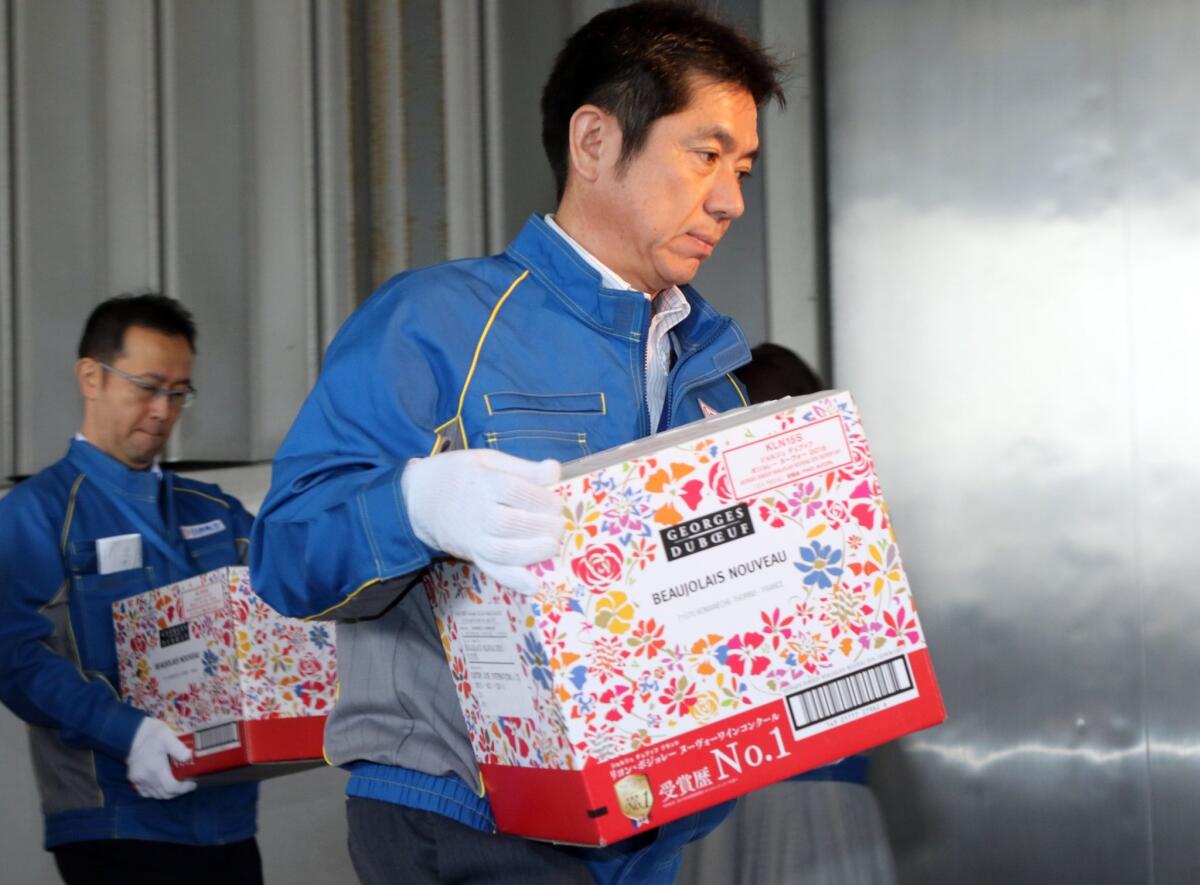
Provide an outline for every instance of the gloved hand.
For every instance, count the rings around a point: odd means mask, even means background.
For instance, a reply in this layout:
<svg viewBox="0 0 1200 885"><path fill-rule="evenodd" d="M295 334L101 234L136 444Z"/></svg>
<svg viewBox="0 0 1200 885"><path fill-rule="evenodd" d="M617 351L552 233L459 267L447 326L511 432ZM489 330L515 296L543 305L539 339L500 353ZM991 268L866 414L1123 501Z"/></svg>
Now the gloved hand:
<svg viewBox="0 0 1200 885"><path fill-rule="evenodd" d="M172 772L169 759L184 763L192 757L191 750L181 741L167 723L148 716L140 725L135 733L131 748L126 761L128 778L141 797L164 800L174 798L194 790L198 784L193 780L178 781Z"/></svg>
<svg viewBox="0 0 1200 885"><path fill-rule="evenodd" d="M400 480L411 526L419 539L430 547L473 563L496 582L522 593L537 592L537 578L522 567L552 557L557 551L565 526L560 499L543 486L558 481L562 466L554 459L537 462L521 459L489 449L452 451L409 462Z"/></svg>

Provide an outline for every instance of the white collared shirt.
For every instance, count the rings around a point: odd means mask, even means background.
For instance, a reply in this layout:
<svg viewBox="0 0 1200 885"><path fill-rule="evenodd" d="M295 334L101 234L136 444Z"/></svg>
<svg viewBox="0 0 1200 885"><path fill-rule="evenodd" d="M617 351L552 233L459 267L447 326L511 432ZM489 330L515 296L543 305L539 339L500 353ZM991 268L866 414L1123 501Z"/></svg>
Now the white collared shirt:
<svg viewBox="0 0 1200 885"><path fill-rule="evenodd" d="M656 432L665 402L667 380L670 367L671 344L668 336L671 330L690 314L690 304L677 285L653 295L642 293L651 303L652 315L646 347L645 375L646 379L646 398L651 421L651 433ZM552 215L546 214L545 220L590 266L599 272L605 288L623 290L640 291L635 289L567 234L555 221Z"/></svg>

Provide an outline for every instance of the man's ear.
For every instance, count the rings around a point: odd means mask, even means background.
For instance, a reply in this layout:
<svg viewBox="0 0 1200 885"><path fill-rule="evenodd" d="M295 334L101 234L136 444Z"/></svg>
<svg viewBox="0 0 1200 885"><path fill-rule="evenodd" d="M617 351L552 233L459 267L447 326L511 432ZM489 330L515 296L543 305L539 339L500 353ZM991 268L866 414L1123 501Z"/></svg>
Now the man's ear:
<svg viewBox="0 0 1200 885"><path fill-rule="evenodd" d="M568 128L568 145L570 174L585 182L594 183L606 168L614 166L620 155L621 145L621 131L618 122L612 115L595 105L585 104L578 108L572 116Z"/></svg>
<svg viewBox="0 0 1200 885"><path fill-rule="evenodd" d="M100 388L103 382L103 369L95 359L88 357L83 357L76 362L75 369L81 396L86 400L92 400L98 397Z"/></svg>

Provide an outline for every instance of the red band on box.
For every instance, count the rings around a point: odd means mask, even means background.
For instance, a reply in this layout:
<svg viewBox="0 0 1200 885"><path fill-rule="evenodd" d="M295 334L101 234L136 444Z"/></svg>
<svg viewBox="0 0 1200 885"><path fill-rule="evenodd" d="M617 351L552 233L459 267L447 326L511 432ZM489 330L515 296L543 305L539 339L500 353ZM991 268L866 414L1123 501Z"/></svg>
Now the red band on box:
<svg viewBox="0 0 1200 885"><path fill-rule="evenodd" d="M323 736L326 716L313 716L236 722L238 743L228 749L197 756L187 763L172 763L174 773L178 779L187 779L239 767L282 762L323 761ZM194 749L195 737L192 733L180 736L184 743Z"/></svg>
<svg viewBox="0 0 1200 885"><path fill-rule="evenodd" d="M785 699L716 722L652 746L579 771L544 769L485 764L481 768L499 830L546 840L603 846L632 835L643 825L657 826L862 751L891 739L944 721L945 713L927 649L920 649L906 656L918 697L810 735L795 730ZM647 790L649 794L649 814L634 821Z"/></svg>

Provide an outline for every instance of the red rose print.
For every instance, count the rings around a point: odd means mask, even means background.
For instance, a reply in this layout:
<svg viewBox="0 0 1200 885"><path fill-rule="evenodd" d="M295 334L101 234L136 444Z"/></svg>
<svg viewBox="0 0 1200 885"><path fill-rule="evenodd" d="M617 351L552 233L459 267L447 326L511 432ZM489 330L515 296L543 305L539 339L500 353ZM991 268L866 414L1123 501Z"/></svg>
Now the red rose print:
<svg viewBox="0 0 1200 885"><path fill-rule="evenodd" d="M842 501L834 500L826 502L824 509L824 514L826 519L834 530L839 528L841 524L847 522L850 518L846 508Z"/></svg>
<svg viewBox="0 0 1200 885"><path fill-rule="evenodd" d="M849 468L850 473L855 476L863 476L871 472L874 467L870 454L866 449L864 445L854 445L851 450L852 462Z"/></svg>
<svg viewBox="0 0 1200 885"><path fill-rule="evenodd" d="M708 477L708 483L710 487L722 503L727 503L734 500L732 485L722 462L715 462L710 469Z"/></svg>
<svg viewBox="0 0 1200 885"><path fill-rule="evenodd" d="M610 542L602 545L593 545L587 548L582 555L572 560L571 567L576 576L587 585L592 592L601 593L621 577L623 558L620 548Z"/></svg>

